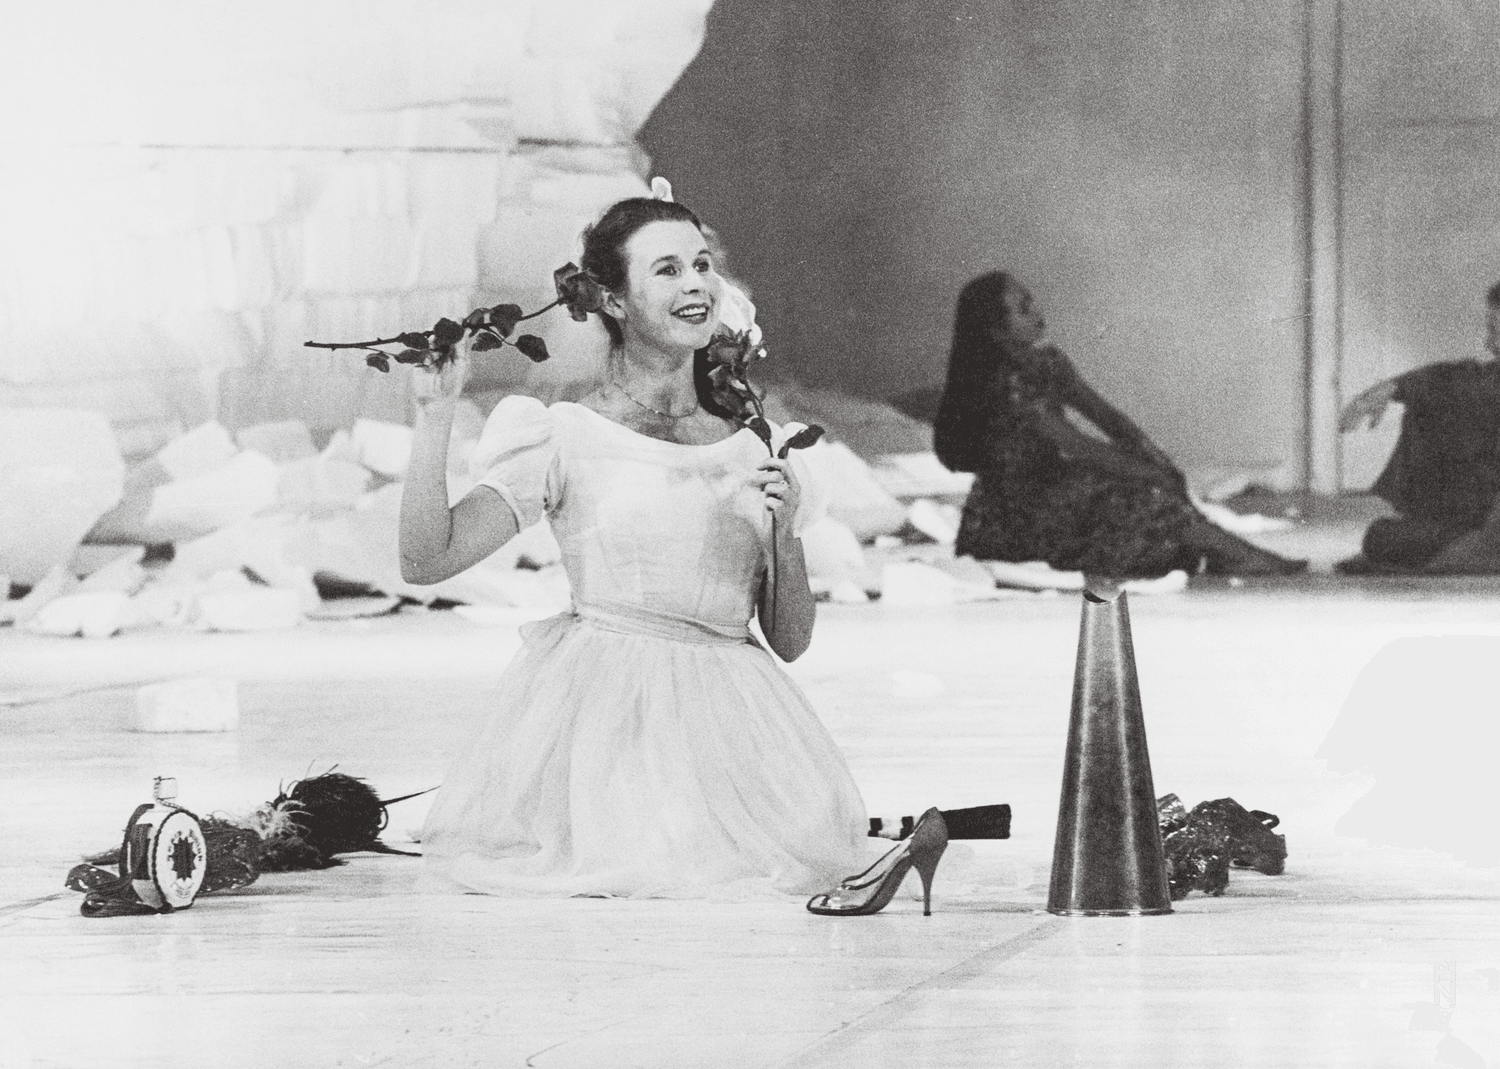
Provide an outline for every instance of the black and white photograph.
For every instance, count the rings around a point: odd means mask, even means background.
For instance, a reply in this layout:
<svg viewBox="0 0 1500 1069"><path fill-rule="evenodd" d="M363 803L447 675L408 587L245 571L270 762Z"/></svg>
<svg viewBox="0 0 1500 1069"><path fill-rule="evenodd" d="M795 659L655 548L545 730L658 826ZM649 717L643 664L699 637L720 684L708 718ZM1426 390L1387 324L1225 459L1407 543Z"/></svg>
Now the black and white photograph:
<svg viewBox="0 0 1500 1069"><path fill-rule="evenodd" d="M1500 1068L1500 4L1472 0L0 0L0 951L0 1069L1313 1069Z"/></svg>

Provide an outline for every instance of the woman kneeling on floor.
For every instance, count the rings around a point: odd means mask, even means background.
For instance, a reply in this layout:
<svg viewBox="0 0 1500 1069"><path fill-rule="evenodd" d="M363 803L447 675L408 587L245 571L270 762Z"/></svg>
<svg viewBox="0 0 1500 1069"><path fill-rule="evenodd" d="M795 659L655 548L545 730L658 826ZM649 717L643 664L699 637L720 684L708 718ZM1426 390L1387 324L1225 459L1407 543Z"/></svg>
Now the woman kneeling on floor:
<svg viewBox="0 0 1500 1069"><path fill-rule="evenodd" d="M796 685L749 631L755 614L771 650L788 662L807 649L815 616L800 544L801 480L792 461L772 458L761 440L737 421L709 383L706 352L728 298L696 215L675 201L642 197L617 203L585 235L582 269L603 288L601 316L613 344L604 381L576 404L507 396L491 414L474 457L479 485L450 509L446 486L447 444L470 353L466 339L455 361L436 376L426 371L399 531L403 572L412 582L433 583L468 568L546 515L558 540L573 593L574 610L523 628L524 647L501 677L487 721L448 773L421 834L429 875L438 887L508 895L699 896L729 884L805 893L831 885L858 866L866 851L867 815L843 757ZM778 568L768 575L773 530Z"/></svg>
<svg viewBox="0 0 1500 1069"><path fill-rule="evenodd" d="M690 210L663 197L622 200L586 232L582 268L603 293L598 311L613 343L604 382L576 404L509 396L491 414L474 457L480 484L451 508L446 493L447 444L471 353L468 338L442 372L419 371L420 409L402 505L400 544L403 573L410 582L434 583L474 565L545 514L552 523L572 589L573 610L523 629L524 647L500 678L489 716L448 774L421 833L432 887L504 895L678 897L766 890L804 894L834 886L808 904L817 913L858 914L882 909L911 865L929 879L949 838L1008 838L1009 806L926 812L920 820L870 821L842 755L793 681L751 634L753 615L774 654L791 662L808 648L815 613L799 538L803 522L801 462L772 457L709 376L707 346L726 311L751 324L754 308L719 276L698 219ZM842 881L867 859L869 835L903 839L873 868Z"/></svg>

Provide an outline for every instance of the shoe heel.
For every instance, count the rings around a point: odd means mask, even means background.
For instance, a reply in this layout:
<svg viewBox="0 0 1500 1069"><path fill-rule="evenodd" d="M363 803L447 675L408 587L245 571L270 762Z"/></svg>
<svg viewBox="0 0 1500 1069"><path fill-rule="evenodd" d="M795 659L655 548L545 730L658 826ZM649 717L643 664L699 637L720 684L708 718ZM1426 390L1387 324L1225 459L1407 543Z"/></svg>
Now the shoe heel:
<svg viewBox="0 0 1500 1069"><path fill-rule="evenodd" d="M923 886L924 916L931 916L931 884L942 855L946 849L948 838L946 825L939 811L933 809L925 813L913 838L910 850L911 865L917 870Z"/></svg>
<svg viewBox="0 0 1500 1069"><path fill-rule="evenodd" d="M927 866L915 866L921 879L924 905L923 916L931 916L931 885L936 866L935 863Z"/></svg>

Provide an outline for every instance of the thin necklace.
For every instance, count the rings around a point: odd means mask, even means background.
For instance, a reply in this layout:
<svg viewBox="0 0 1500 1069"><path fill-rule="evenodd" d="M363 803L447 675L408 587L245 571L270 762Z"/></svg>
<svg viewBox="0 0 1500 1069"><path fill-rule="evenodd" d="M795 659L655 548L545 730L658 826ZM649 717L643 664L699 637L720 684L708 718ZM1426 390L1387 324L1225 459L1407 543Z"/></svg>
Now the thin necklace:
<svg viewBox="0 0 1500 1069"><path fill-rule="evenodd" d="M610 378L611 383L629 400L642 409L664 419L680 420L696 413L700 407L696 397L692 408L688 411L681 414L677 414L662 411L644 403L636 398L617 380Z"/></svg>

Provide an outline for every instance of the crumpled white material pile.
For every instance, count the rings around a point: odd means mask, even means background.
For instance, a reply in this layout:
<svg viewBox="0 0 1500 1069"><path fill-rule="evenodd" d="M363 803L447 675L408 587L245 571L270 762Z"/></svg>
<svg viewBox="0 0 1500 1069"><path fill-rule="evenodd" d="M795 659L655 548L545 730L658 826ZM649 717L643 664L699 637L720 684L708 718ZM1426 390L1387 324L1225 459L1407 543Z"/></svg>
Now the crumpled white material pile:
<svg viewBox="0 0 1500 1069"><path fill-rule="evenodd" d="M127 469L106 420L96 413L65 410L0 409L0 592L29 587L26 596L0 601L0 622L41 634L103 637L141 627L182 627L230 631L294 627L304 619L444 601L539 614L566 609L570 597L557 543L544 520L478 565L439 584L418 587L402 580L396 549L403 476L410 457L413 431L399 424L361 418L317 448L305 423L284 419L231 432L212 421L177 435ZM880 596L888 605L923 606L1015 596L1018 592L1079 589L1083 577L1033 564L980 563L952 555L966 482L958 481L927 453L862 458L842 442L824 440L802 453L816 486L804 498L817 504L802 540L814 593L833 602L861 603ZM460 406L450 447L449 486L455 501L472 486L467 463L485 422L478 406L466 400ZM321 597L318 584L374 595L345 612ZM146 546L173 545L170 562L147 560ZM1182 590L1187 577L1175 576L1152 590Z"/></svg>
<svg viewBox="0 0 1500 1069"><path fill-rule="evenodd" d="M402 581L396 549L403 475L411 454L412 430L404 425L361 419L317 449L308 428L297 419L260 424L233 433L212 421L172 438L127 470L105 419L93 413L6 409L0 424L15 442L0 473L0 518L10 536L0 547L0 573L28 593L0 603L0 622L47 635L103 637L142 627L179 627L230 631L284 628L328 612L317 581L381 594L392 608L399 598L428 605L439 599L475 606L520 608L533 613L562 610L570 601L558 546L546 522L534 525L478 566L436 585L416 586ZM807 454L827 507L804 536L814 588L845 601L864 601L881 580L867 565L861 539L905 525L907 508L884 490L868 465L842 445L821 443ZM449 490L455 500L469 489L468 460L484 423L477 406L462 404L450 448ZM146 548L171 543L170 562L147 560Z"/></svg>
<svg viewBox="0 0 1500 1069"><path fill-rule="evenodd" d="M5 463L0 469L0 521L7 536L0 544L0 576L7 576L3 589L29 588L24 596L0 602L0 621L42 634L105 637L134 627L169 626L231 631L292 627L326 609L313 576L387 596L428 603L437 599L536 608L565 607L568 595L551 532L540 525L473 570L433 587L415 587L400 580L396 544L401 484L411 447L410 427L361 419L317 450L306 425L292 419L253 426L234 434L212 421L176 437L126 472L107 422L96 414L47 410L0 411ZM468 453L482 423L476 410L458 421L453 449L456 487ZM173 545L169 563L146 562L147 546Z"/></svg>

